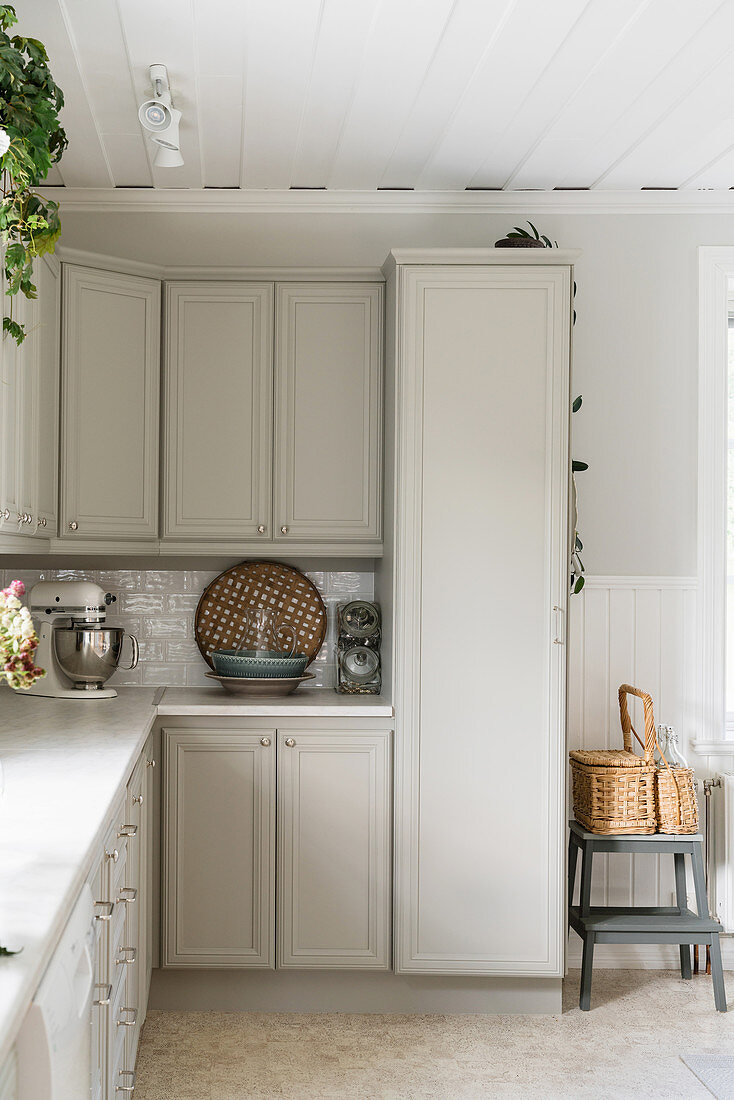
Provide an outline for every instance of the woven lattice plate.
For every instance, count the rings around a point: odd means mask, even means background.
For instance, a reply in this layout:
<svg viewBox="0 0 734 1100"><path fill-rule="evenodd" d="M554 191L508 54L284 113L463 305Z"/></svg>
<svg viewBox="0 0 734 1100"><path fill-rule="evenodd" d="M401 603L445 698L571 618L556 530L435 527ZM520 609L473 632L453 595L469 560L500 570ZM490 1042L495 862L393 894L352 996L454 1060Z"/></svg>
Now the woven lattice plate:
<svg viewBox="0 0 734 1100"><path fill-rule="evenodd" d="M276 562L250 561L241 563L225 571L213 580L204 591L197 606L194 625L196 644L210 667L214 667L210 654L214 649L253 648L254 638L247 628L246 613L248 609L267 608L275 610L282 621L295 629L297 641L296 651L307 656L309 665L323 645L327 624L326 608L318 590L306 576L291 566ZM284 651L290 648L290 634L284 630L282 638Z"/></svg>

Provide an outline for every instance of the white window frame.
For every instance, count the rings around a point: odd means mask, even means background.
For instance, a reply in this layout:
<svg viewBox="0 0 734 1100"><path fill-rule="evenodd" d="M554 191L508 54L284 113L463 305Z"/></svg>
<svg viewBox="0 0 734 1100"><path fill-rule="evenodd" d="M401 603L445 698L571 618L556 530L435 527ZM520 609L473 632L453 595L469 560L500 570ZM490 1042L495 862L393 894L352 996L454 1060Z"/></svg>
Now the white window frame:
<svg viewBox="0 0 734 1100"><path fill-rule="evenodd" d="M734 247L700 247L699 252L699 325L698 566L698 587L699 723L695 749L700 753L731 752L734 741L734 721L727 723L725 689L727 569L726 552L728 416L728 328L731 288L734 284Z"/></svg>

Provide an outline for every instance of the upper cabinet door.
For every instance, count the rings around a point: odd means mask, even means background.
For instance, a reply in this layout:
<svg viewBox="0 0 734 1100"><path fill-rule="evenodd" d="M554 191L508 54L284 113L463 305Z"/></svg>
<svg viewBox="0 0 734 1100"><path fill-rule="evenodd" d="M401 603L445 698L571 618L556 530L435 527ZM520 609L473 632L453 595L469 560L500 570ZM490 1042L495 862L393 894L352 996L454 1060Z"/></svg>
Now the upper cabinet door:
<svg viewBox="0 0 734 1100"><path fill-rule="evenodd" d="M269 538L271 533L272 368L273 286L269 284L188 283L167 285L166 403L164 536L208 538Z"/></svg>
<svg viewBox="0 0 734 1100"><path fill-rule="evenodd" d="M284 284L277 286L275 374L276 397L274 523L276 541L289 542L308 540L380 541L381 535L381 485L382 285L342 284Z"/></svg>
<svg viewBox="0 0 734 1100"><path fill-rule="evenodd" d="M160 306L160 283L150 279L64 264L63 294L62 441L62 484L60 534L73 540L112 536L117 539L152 538L157 536Z"/></svg>
<svg viewBox="0 0 734 1100"><path fill-rule="evenodd" d="M60 292L61 288L60 265L53 256L43 256L36 264L35 272L38 296L34 306L34 318L37 322L37 328L33 335L36 430L34 434L35 460L35 497L34 533L47 537L54 535L57 527L59 382L60 374Z"/></svg>

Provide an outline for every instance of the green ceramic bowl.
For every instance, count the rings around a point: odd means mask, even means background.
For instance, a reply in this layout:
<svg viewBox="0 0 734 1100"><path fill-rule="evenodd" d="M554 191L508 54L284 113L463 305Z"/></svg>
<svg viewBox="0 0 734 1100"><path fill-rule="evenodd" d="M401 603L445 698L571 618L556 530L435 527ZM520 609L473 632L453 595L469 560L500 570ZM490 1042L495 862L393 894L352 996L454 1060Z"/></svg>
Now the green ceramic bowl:
<svg viewBox="0 0 734 1100"><path fill-rule="evenodd" d="M295 654L290 657L274 651L257 655L251 650L221 650L212 652L211 656L216 672L223 676L250 678L281 678L302 676L308 661L307 655Z"/></svg>

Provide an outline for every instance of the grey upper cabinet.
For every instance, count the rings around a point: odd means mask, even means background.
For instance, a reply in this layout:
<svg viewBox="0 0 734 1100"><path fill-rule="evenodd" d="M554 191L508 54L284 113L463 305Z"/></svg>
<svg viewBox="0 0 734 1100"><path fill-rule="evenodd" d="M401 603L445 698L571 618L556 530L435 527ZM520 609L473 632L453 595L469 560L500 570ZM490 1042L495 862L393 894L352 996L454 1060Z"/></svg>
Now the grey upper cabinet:
<svg viewBox="0 0 734 1100"><path fill-rule="evenodd" d="M278 284L276 293L274 534L277 542L315 541L379 541L381 537L381 449L382 319L383 287L378 284Z"/></svg>
<svg viewBox="0 0 734 1100"><path fill-rule="evenodd" d="M56 532L56 519L58 448L59 330L60 266L54 256L45 256L36 260L34 279L39 294L36 300L28 300L20 296L13 300L13 316L26 326L27 337L19 348L9 336L0 343L0 544L3 548L31 552L38 549L35 539L47 539Z"/></svg>
<svg viewBox="0 0 734 1100"><path fill-rule="evenodd" d="M166 370L163 537L184 537L210 541L269 539L271 532L272 370L273 284L206 283L169 283L166 295Z"/></svg>
<svg viewBox="0 0 734 1100"><path fill-rule="evenodd" d="M60 535L74 541L89 539L154 539L158 535L160 284L157 280L64 264L63 305L61 495Z"/></svg>
<svg viewBox="0 0 734 1100"><path fill-rule="evenodd" d="M238 967L268 968L274 966L275 731L271 730L164 729L163 733L164 777L163 966Z"/></svg>
<svg viewBox="0 0 734 1100"><path fill-rule="evenodd" d="M278 968L390 968L390 868L390 731L278 731Z"/></svg>

